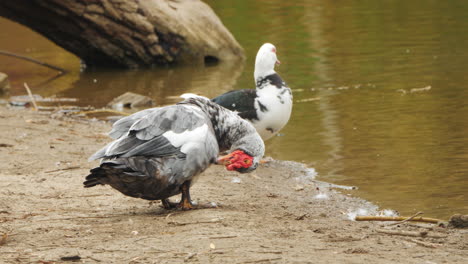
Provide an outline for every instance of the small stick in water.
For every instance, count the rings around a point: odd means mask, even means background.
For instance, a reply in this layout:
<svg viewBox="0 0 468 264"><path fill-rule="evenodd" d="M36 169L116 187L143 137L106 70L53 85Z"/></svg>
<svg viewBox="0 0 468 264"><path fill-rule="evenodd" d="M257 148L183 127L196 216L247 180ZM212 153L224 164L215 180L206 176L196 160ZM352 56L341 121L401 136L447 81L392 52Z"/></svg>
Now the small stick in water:
<svg viewBox="0 0 468 264"><path fill-rule="evenodd" d="M54 70L58 71L60 75L67 73L67 70L63 69L63 68L46 63L32 58L16 54L7 51L1 50L0 51L0 55L4 55L13 57L24 60L44 66Z"/></svg>

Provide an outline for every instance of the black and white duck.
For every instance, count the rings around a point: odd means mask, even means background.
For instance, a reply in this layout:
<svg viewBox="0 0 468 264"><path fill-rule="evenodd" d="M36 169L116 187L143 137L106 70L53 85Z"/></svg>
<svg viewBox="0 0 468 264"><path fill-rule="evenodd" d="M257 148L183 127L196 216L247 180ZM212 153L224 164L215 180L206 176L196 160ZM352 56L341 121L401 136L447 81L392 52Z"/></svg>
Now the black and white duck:
<svg viewBox="0 0 468 264"><path fill-rule="evenodd" d="M291 90L279 75L275 72L274 68L276 64L280 64L276 54L276 47L272 44L266 43L261 46L256 56L254 76L256 89L246 89L230 91L215 98L212 101L232 111L237 112L239 116L251 122L264 141L276 135L288 122L292 109L292 94Z"/></svg>

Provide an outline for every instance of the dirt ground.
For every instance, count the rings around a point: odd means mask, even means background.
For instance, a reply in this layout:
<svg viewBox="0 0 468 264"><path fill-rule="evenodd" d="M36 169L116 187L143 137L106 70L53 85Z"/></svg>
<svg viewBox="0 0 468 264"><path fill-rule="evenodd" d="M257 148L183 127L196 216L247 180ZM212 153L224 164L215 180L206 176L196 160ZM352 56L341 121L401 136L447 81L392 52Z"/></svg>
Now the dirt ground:
<svg viewBox="0 0 468 264"><path fill-rule="evenodd" d="M468 230L440 228L427 225L402 224L397 226L374 222L356 222L348 219L349 213L359 209L374 213L376 209L371 203L341 193L310 181L310 172L301 164L276 160L262 166L255 173L240 175L214 165L203 174L192 189L192 197L201 203L212 201L218 204L219 208L187 211L166 211L160 207L160 203L127 197L106 186L84 189L81 184L88 172L97 162L87 163L88 157L109 141L105 134L110 128L110 124L97 121L88 121L25 110L10 109L0 105L0 263L64 263L73 260L84 263L380 263L468 263ZM441 238L400 236L380 233L379 229L426 231Z"/></svg>

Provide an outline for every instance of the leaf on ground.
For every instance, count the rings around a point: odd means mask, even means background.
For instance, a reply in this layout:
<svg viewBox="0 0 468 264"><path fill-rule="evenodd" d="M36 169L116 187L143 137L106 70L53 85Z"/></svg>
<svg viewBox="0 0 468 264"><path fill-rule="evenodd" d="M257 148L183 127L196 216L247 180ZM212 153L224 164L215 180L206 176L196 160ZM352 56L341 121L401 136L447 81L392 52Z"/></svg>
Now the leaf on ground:
<svg viewBox="0 0 468 264"><path fill-rule="evenodd" d="M5 233L5 235L4 233L0 239L0 246L4 245L4 243L5 245L8 237L8 234Z"/></svg>

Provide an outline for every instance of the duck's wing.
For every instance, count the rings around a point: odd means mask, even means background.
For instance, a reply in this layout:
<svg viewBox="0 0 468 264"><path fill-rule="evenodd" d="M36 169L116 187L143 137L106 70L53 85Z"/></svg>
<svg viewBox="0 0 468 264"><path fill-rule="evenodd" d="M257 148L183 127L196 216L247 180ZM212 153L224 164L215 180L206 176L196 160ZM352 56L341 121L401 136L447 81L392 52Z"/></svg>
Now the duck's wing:
<svg viewBox="0 0 468 264"><path fill-rule="evenodd" d="M257 111L255 107L255 100L258 96L256 90L252 89L244 89L240 90L234 90L223 94L217 97L212 99L212 101L232 111L237 112L240 117L251 121L254 120L258 120Z"/></svg>
<svg viewBox="0 0 468 264"><path fill-rule="evenodd" d="M118 130L122 126L128 126L127 122L132 123L127 131L124 135L120 135L117 140L113 141L90 157L90 161L101 158L107 159L119 157L145 156L152 157L177 156L183 159L192 142L203 142L211 131L210 126L202 112L194 108L178 105L174 106L159 108L155 108L142 114L140 112L135 114L136 116L131 116L117 124L115 132L124 130Z"/></svg>
<svg viewBox="0 0 468 264"><path fill-rule="evenodd" d="M129 131L131 126L137 121L147 115L151 114L152 112L156 112L160 110L160 108L150 108L138 112L133 114L129 116L124 117L118 120L113 124L112 129L108 134L111 138L116 139L126 135Z"/></svg>

